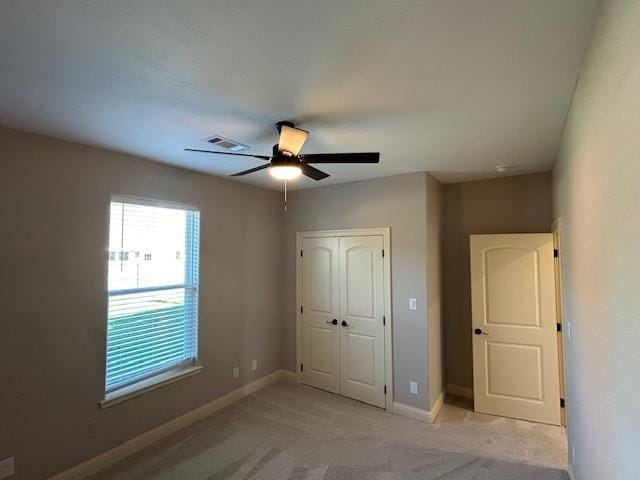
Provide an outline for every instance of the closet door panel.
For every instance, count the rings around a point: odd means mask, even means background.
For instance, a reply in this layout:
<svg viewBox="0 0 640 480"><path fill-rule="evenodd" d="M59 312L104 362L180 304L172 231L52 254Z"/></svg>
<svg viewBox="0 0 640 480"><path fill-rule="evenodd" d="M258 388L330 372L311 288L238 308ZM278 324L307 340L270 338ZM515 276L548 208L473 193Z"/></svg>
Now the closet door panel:
<svg viewBox="0 0 640 480"><path fill-rule="evenodd" d="M338 321L339 313L339 238L304 238L303 243L302 272L302 304L303 308L302 319L303 363L302 383L336 393L340 393L340 376L339 325Z"/></svg>
<svg viewBox="0 0 640 480"><path fill-rule="evenodd" d="M383 238L379 236L356 236L352 237L341 237L339 242L340 276L340 394L380 407L385 407L385 363L383 314L384 314L383 272Z"/></svg>

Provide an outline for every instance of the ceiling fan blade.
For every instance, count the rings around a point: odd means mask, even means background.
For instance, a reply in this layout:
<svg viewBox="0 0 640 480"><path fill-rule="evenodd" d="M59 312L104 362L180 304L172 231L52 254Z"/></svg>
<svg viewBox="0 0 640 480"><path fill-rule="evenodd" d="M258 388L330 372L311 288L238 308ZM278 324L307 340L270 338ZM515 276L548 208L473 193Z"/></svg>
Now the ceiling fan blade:
<svg viewBox="0 0 640 480"><path fill-rule="evenodd" d="M196 149L186 148L185 151L214 154L227 155L237 156L250 157L266 160L271 160L271 156L258 155L250 154L246 154L227 152L215 151Z"/></svg>
<svg viewBox="0 0 640 480"><path fill-rule="evenodd" d="M289 152L295 156L299 152L306 141L309 134L307 131L286 125L279 125L280 135L278 145L278 149L280 152L285 151Z"/></svg>
<svg viewBox="0 0 640 480"><path fill-rule="evenodd" d="M268 168L272 165L268 164L265 164L251 169L246 170L230 175L230 176L234 177L238 176L242 176L258 171Z"/></svg>
<svg viewBox="0 0 640 480"><path fill-rule="evenodd" d="M309 165L302 163L300 166L304 175L317 181L329 177L330 175L324 172Z"/></svg>
<svg viewBox="0 0 640 480"><path fill-rule="evenodd" d="M379 158L380 154L377 152L372 152L368 153L340 153L318 154L300 155L300 158L303 162L308 164L313 163L329 163L344 164L349 163L360 164L379 163Z"/></svg>

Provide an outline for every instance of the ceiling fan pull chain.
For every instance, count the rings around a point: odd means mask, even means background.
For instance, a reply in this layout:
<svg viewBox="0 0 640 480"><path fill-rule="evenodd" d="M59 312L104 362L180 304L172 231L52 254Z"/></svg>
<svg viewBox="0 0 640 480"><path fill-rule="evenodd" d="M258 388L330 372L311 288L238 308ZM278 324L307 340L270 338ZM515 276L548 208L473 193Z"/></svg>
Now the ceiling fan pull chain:
<svg viewBox="0 0 640 480"><path fill-rule="evenodd" d="M287 181L285 178L284 183L284 210L286 213L287 209Z"/></svg>

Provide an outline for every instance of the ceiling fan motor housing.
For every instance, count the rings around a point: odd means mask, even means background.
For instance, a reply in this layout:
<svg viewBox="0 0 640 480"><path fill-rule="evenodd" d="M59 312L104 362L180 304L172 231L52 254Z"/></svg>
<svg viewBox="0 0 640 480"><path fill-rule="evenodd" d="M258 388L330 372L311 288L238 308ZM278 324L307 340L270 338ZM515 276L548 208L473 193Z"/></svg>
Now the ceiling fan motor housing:
<svg viewBox="0 0 640 480"><path fill-rule="evenodd" d="M271 160L271 166L299 166L300 161L297 156L290 153L286 151L279 151L279 145L275 144L272 149L272 153L273 157Z"/></svg>
<svg viewBox="0 0 640 480"><path fill-rule="evenodd" d="M271 160L271 167L283 167L287 166L294 167L300 167L300 160L296 156L292 156L276 155Z"/></svg>

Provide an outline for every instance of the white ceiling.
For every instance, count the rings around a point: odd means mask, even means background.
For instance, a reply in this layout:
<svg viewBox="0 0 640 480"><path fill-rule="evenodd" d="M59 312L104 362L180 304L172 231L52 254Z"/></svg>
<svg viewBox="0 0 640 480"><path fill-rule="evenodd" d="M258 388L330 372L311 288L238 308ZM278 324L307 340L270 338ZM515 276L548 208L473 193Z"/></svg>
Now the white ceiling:
<svg viewBox="0 0 640 480"><path fill-rule="evenodd" d="M183 152L184 147L207 148L201 140L216 133L252 146L250 153L269 153L278 136L273 124L280 119L293 120L312 133L302 153L381 151L381 165L321 166L332 175L322 185L427 170L446 182L493 177L495 165L512 165L511 174L547 170L552 164L599 0L180 0L3 0L0 9L0 124L130 153L222 176L258 165L261 161ZM263 172L238 179L272 188L281 186ZM304 188L321 184L305 178L292 188Z"/></svg>

